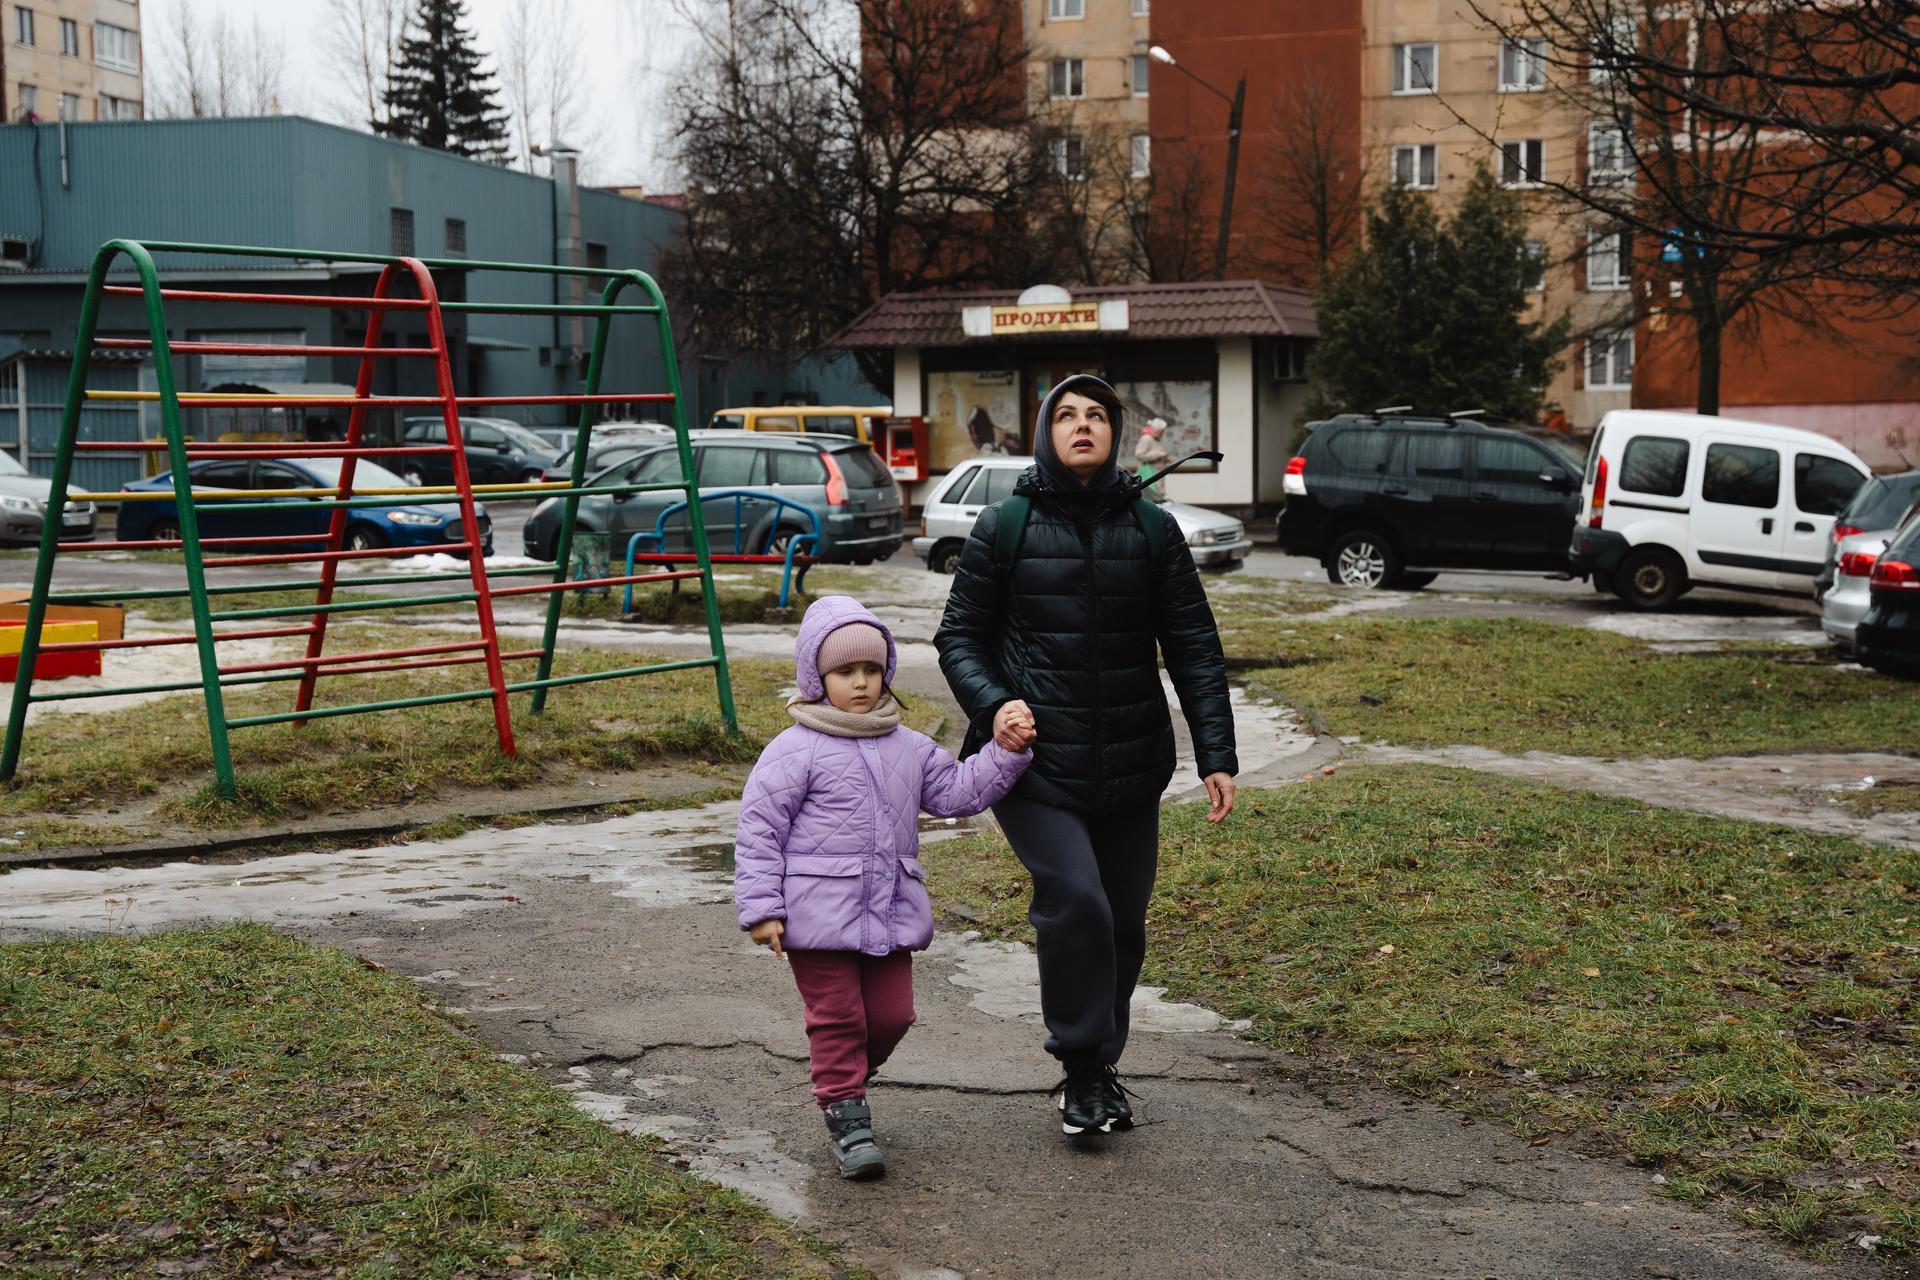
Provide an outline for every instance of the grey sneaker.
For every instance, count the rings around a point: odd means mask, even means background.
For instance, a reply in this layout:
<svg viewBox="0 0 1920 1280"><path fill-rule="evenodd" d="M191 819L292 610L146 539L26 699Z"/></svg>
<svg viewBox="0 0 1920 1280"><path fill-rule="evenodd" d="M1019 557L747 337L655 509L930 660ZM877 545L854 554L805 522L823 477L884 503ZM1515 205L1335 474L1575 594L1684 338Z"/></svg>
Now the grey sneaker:
<svg viewBox="0 0 1920 1280"><path fill-rule="evenodd" d="M886 1166L884 1152L876 1143L872 1127L870 1109L865 1099L850 1099L832 1103L825 1110L825 1123L830 1136L830 1145L840 1176L850 1179L866 1179L883 1175Z"/></svg>

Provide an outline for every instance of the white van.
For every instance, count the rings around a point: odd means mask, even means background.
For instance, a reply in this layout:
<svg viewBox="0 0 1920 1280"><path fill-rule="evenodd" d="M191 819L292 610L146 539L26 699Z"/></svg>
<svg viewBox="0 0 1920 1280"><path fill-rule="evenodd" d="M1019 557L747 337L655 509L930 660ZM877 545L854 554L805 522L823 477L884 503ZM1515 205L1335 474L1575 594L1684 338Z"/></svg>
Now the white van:
<svg viewBox="0 0 1920 1280"><path fill-rule="evenodd" d="M1603 416L1589 452L1569 556L1573 572L1641 609L1663 609L1694 585L1811 596L1824 564L1834 520L1867 477L1869 469L1847 448L1820 434L1777 425L1675 412L1618 409Z"/></svg>

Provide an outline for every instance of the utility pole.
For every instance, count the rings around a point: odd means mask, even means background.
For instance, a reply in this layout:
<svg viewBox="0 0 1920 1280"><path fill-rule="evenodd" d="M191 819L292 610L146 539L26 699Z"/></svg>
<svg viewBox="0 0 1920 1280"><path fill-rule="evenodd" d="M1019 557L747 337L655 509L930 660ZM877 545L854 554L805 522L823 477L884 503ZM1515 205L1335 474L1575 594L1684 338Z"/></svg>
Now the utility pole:
<svg viewBox="0 0 1920 1280"><path fill-rule="evenodd" d="M1244 71L1239 78L1234 93L1230 96L1178 61L1164 47L1156 45L1150 48L1149 55L1152 59L1179 70L1230 105L1228 133L1228 151L1220 223L1215 255L1214 276L1216 280L1225 280L1233 200L1236 182L1238 152L1243 120L1246 79Z"/></svg>

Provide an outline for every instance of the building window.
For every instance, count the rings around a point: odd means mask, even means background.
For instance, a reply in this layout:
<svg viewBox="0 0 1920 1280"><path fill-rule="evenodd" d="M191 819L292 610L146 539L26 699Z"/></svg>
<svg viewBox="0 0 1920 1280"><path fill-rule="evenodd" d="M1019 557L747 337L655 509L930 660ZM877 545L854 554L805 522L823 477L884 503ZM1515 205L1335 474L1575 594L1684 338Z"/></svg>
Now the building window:
<svg viewBox="0 0 1920 1280"><path fill-rule="evenodd" d="M15 35L16 41L22 45L33 46L35 42L34 12L29 8L24 6L16 6L14 11L16 20Z"/></svg>
<svg viewBox="0 0 1920 1280"><path fill-rule="evenodd" d="M1084 178L1084 144L1082 139L1073 135L1061 135L1050 140L1049 149L1054 171L1059 176L1070 179Z"/></svg>
<svg viewBox="0 0 1920 1280"><path fill-rule="evenodd" d="M1396 185L1417 189L1433 189L1437 184L1437 149L1435 144L1395 145L1392 150L1393 178Z"/></svg>
<svg viewBox="0 0 1920 1280"><path fill-rule="evenodd" d="M1587 287L1589 291L1611 292L1625 290L1629 284L1629 264L1626 232L1590 230L1587 252Z"/></svg>
<svg viewBox="0 0 1920 1280"><path fill-rule="evenodd" d="M413 210L396 207L390 207L390 253L403 256L413 255L415 248L415 219Z"/></svg>
<svg viewBox="0 0 1920 1280"><path fill-rule="evenodd" d="M1623 181L1631 175L1631 161L1627 153L1624 130L1617 123L1595 123L1589 125L1588 142L1588 171L1589 181L1596 184L1609 184Z"/></svg>
<svg viewBox="0 0 1920 1280"><path fill-rule="evenodd" d="M448 253L463 253L467 251L467 227L464 219L448 218L445 221L445 246Z"/></svg>
<svg viewBox="0 0 1920 1280"><path fill-rule="evenodd" d="M1053 20L1076 20L1083 19L1085 15L1084 0L1049 0L1049 18Z"/></svg>
<svg viewBox="0 0 1920 1280"><path fill-rule="evenodd" d="M1546 258L1546 246L1543 241L1529 240L1524 243L1522 253L1523 270L1526 283L1526 291L1530 293L1544 292L1545 286Z"/></svg>
<svg viewBox="0 0 1920 1280"><path fill-rule="evenodd" d="M1585 344L1586 366L1586 385L1588 390L1619 390L1630 389L1632 384L1633 336L1631 331L1624 330L1592 337Z"/></svg>
<svg viewBox="0 0 1920 1280"><path fill-rule="evenodd" d="M1500 143L1502 185L1511 188L1537 187L1542 184L1544 143L1539 138Z"/></svg>
<svg viewBox="0 0 1920 1280"><path fill-rule="evenodd" d="M139 103L135 100L116 97L102 93L99 98L99 119L106 120L131 121L140 119Z"/></svg>
<svg viewBox="0 0 1920 1280"><path fill-rule="evenodd" d="M1050 95L1055 98L1080 98L1085 96L1084 73L1084 60L1075 58L1053 60L1050 65Z"/></svg>
<svg viewBox="0 0 1920 1280"><path fill-rule="evenodd" d="M1393 92L1397 94L1432 93L1437 89L1436 70L1436 45L1430 42L1422 43L1396 44L1392 46L1393 62Z"/></svg>
<svg viewBox="0 0 1920 1280"><path fill-rule="evenodd" d="M1545 38L1523 38L1502 41L1500 55L1500 88L1504 91L1529 91L1545 88Z"/></svg>
<svg viewBox="0 0 1920 1280"><path fill-rule="evenodd" d="M36 117L38 112L37 95L37 86L30 84L22 83L17 86L19 104L17 118L23 119L31 115Z"/></svg>
<svg viewBox="0 0 1920 1280"><path fill-rule="evenodd" d="M1130 82L1132 95L1136 97L1147 97L1149 92L1149 78L1150 58L1143 54L1136 54L1131 56L1130 67Z"/></svg>
<svg viewBox="0 0 1920 1280"><path fill-rule="evenodd" d="M94 23L94 53L96 62L104 66L135 73L139 68L139 48L138 33L132 30L104 23Z"/></svg>
<svg viewBox="0 0 1920 1280"><path fill-rule="evenodd" d="M1637 25L1633 16L1619 16L1611 19L1604 31L1596 32L1589 43L1589 81L1595 83L1603 83L1624 66L1636 51Z"/></svg>
<svg viewBox="0 0 1920 1280"><path fill-rule="evenodd" d="M78 95L70 93L64 93L60 96L58 112L58 118L63 121L76 121L80 119L80 100Z"/></svg>
<svg viewBox="0 0 1920 1280"><path fill-rule="evenodd" d="M1135 178L1144 178L1150 176L1150 136L1146 134L1133 134L1130 139L1130 156L1131 162L1130 175Z"/></svg>
<svg viewBox="0 0 1920 1280"><path fill-rule="evenodd" d="M78 25L74 19L60 18L61 56L80 57L80 47Z"/></svg>
<svg viewBox="0 0 1920 1280"><path fill-rule="evenodd" d="M608 246L603 243L588 241L585 246L585 264L589 269L604 270L608 267Z"/></svg>
<svg viewBox="0 0 1920 1280"><path fill-rule="evenodd" d="M1130 14L1134 17L1145 17L1150 15L1150 0L1131 0Z"/></svg>

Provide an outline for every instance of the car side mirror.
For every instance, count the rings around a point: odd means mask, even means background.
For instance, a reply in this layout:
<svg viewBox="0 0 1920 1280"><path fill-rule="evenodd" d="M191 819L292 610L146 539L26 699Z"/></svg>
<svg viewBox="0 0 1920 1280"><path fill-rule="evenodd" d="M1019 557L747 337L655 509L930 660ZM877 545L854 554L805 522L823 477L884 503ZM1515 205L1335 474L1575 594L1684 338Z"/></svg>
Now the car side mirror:
<svg viewBox="0 0 1920 1280"><path fill-rule="evenodd" d="M1551 488L1565 490L1571 488L1570 478L1562 473L1550 471L1542 471L1538 477L1542 484Z"/></svg>

